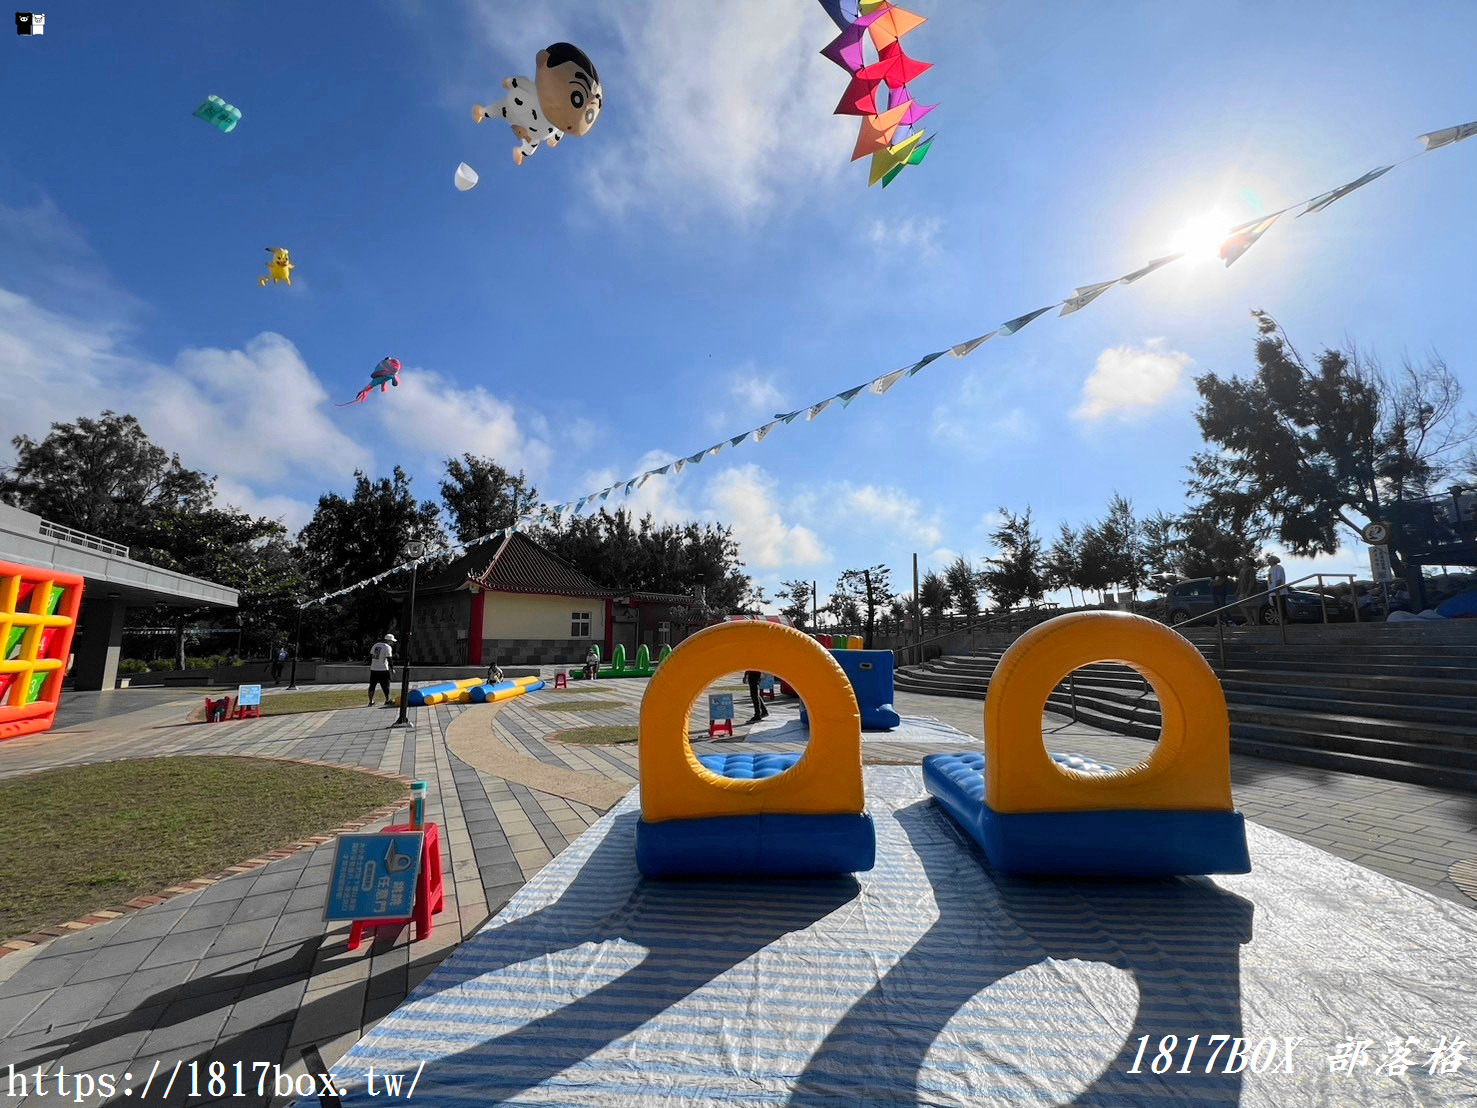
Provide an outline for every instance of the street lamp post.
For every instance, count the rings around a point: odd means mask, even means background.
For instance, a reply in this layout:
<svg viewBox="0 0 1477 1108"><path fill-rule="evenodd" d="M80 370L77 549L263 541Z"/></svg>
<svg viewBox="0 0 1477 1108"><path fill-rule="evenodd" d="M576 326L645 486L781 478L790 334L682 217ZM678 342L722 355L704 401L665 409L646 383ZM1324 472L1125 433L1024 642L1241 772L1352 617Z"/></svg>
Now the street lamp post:
<svg viewBox="0 0 1477 1108"><path fill-rule="evenodd" d="M300 638L302 618L302 608L300 603L296 611L296 618L291 659L291 670L288 691L297 690L296 679L296 672L298 657L300 650Z"/></svg>
<svg viewBox="0 0 1477 1108"><path fill-rule="evenodd" d="M392 726L397 728L414 726L407 719L408 700L412 654L413 624L418 566L419 561L426 551L426 544L418 540L414 540L406 544L405 552L412 560L412 573L410 589L408 595L403 631L405 642L398 718Z"/></svg>

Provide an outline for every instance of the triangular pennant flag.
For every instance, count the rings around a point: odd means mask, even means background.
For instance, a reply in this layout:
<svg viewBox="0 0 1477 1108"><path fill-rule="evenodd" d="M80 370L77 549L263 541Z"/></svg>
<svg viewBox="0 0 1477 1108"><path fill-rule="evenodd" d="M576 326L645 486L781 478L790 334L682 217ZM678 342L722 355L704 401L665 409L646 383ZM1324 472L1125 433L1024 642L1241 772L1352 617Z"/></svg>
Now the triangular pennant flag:
<svg viewBox="0 0 1477 1108"><path fill-rule="evenodd" d="M951 347L949 352L956 358L964 358L995 335L997 331L993 331L979 337Z"/></svg>
<svg viewBox="0 0 1477 1108"><path fill-rule="evenodd" d="M878 51L879 61L857 70L857 79L885 81L888 86L895 88L903 86L932 67L932 63L910 58L903 51L900 43L895 41L885 48Z"/></svg>
<svg viewBox="0 0 1477 1108"><path fill-rule="evenodd" d="M824 56L853 75L864 65L863 41L866 36L866 27L877 17L867 16L843 27L840 35L819 52Z"/></svg>
<svg viewBox="0 0 1477 1108"><path fill-rule="evenodd" d="M804 409L800 409L789 413L776 413L776 420L788 425L801 415Z"/></svg>
<svg viewBox="0 0 1477 1108"><path fill-rule="evenodd" d="M599 498L602 502L607 499L611 491L613 491L613 486L600 491Z"/></svg>
<svg viewBox="0 0 1477 1108"><path fill-rule="evenodd" d="M851 160L855 161L879 150L887 148L903 117L911 105L911 100L880 114L863 117L857 142Z"/></svg>
<svg viewBox="0 0 1477 1108"><path fill-rule="evenodd" d="M1260 239L1279 216L1272 216L1261 221L1252 228L1234 233L1222 243L1219 253L1227 268L1237 260L1253 245Z"/></svg>
<svg viewBox="0 0 1477 1108"><path fill-rule="evenodd" d="M869 391L877 395L884 395L908 370L904 368L890 373L878 378L871 382Z"/></svg>
<svg viewBox="0 0 1477 1108"><path fill-rule="evenodd" d="M708 448L704 453L706 456L717 456L723 449L726 443L718 443Z"/></svg>
<svg viewBox="0 0 1477 1108"><path fill-rule="evenodd" d="M1462 140L1477 134L1477 121L1475 121L1418 136L1428 152Z"/></svg>
<svg viewBox="0 0 1477 1108"><path fill-rule="evenodd" d="M867 116L877 114L876 91L881 80L854 76L849 84L833 114L843 115L847 114Z"/></svg>
<svg viewBox="0 0 1477 1108"><path fill-rule="evenodd" d="M688 463L693 465L700 464L706 455L707 451L699 451L699 452L685 459Z"/></svg>
<svg viewBox="0 0 1477 1108"><path fill-rule="evenodd" d="M814 420L830 403L833 398L829 398L811 406L807 411L806 417L808 421Z"/></svg>
<svg viewBox="0 0 1477 1108"><path fill-rule="evenodd" d="M1072 297L1066 301L1059 316L1064 316L1078 311L1118 283L1116 279L1076 288Z"/></svg>
<svg viewBox="0 0 1477 1108"><path fill-rule="evenodd" d="M680 459L672 463L672 471L674 475L679 474L687 463L688 459Z"/></svg>
<svg viewBox="0 0 1477 1108"><path fill-rule="evenodd" d="M581 497L576 503L574 509L575 513L581 512L588 501L589 497Z"/></svg>
<svg viewBox="0 0 1477 1108"><path fill-rule="evenodd" d="M1049 311L1058 305L1050 305L1021 316L1004 324L998 329L997 333L1008 336L1014 334L1039 316Z"/></svg>
<svg viewBox="0 0 1477 1108"><path fill-rule="evenodd" d="M1322 195L1309 202L1298 216L1321 211L1338 200L1389 171L1394 166L1384 166L1368 172L1354 181Z"/></svg>
<svg viewBox="0 0 1477 1108"><path fill-rule="evenodd" d="M636 488L641 489L653 474L651 471L643 474L636 480Z"/></svg>
<svg viewBox="0 0 1477 1108"><path fill-rule="evenodd" d="M729 445L732 447L736 447L744 442L748 437L751 432L746 432L743 434L735 437L729 440Z"/></svg>
<svg viewBox="0 0 1477 1108"><path fill-rule="evenodd" d="M651 471L653 475L665 475L671 467L670 465L665 465L655 470Z"/></svg>
<svg viewBox="0 0 1477 1108"><path fill-rule="evenodd" d="M628 496L630 495L637 483L637 479L632 479L627 481L624 490L624 494Z"/></svg>
<svg viewBox="0 0 1477 1108"><path fill-rule="evenodd" d="M757 429L753 432L756 444L763 441L763 440L775 425L777 421L773 421Z"/></svg>
<svg viewBox="0 0 1477 1108"><path fill-rule="evenodd" d="M1177 253L1151 262L1145 266L1119 279L1122 284L1130 284L1168 264L1183 257L1183 253Z"/></svg>
<svg viewBox="0 0 1477 1108"><path fill-rule="evenodd" d="M837 397L841 402L843 408L847 407L850 403L867 385L863 384L852 388L840 393Z"/></svg>
<svg viewBox="0 0 1477 1108"><path fill-rule="evenodd" d="M940 351L926 356L907 370L907 376L911 377L936 360L949 351Z"/></svg>
<svg viewBox="0 0 1477 1108"><path fill-rule="evenodd" d="M874 185L892 169L906 162L914 147L922 138L922 132L918 132L904 141L885 150L873 154L871 170L869 177L869 186Z"/></svg>
<svg viewBox="0 0 1477 1108"><path fill-rule="evenodd" d="M878 13L868 29L874 45L879 52L924 23L926 19L896 6L892 6Z"/></svg>

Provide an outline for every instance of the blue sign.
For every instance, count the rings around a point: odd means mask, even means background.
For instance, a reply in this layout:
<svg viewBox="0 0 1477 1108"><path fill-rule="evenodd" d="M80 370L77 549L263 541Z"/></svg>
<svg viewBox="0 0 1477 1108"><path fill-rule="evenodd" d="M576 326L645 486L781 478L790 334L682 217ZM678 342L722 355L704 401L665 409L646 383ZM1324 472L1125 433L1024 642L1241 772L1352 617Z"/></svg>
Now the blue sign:
<svg viewBox="0 0 1477 1108"><path fill-rule="evenodd" d="M258 684L252 685L239 685L237 701L238 706L260 706L262 687Z"/></svg>
<svg viewBox="0 0 1477 1108"><path fill-rule="evenodd" d="M729 721L733 720L733 694L710 694L709 703L710 721L716 721L720 720Z"/></svg>
<svg viewBox="0 0 1477 1108"><path fill-rule="evenodd" d="M774 691L776 683L773 675L767 674L762 674L760 680L759 687L761 692L770 692Z"/></svg>
<svg viewBox="0 0 1477 1108"><path fill-rule="evenodd" d="M325 911L325 920L390 920L408 918L412 911L423 846L424 832L396 832L385 834L345 834L338 837L327 905Z"/></svg>

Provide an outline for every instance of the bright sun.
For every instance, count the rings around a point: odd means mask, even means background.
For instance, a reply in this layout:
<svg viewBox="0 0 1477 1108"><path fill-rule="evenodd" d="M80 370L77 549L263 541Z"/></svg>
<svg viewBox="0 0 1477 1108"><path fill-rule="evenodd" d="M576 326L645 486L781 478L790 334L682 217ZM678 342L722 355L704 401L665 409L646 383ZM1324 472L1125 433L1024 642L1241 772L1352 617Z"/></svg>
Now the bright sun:
<svg viewBox="0 0 1477 1108"><path fill-rule="evenodd" d="M1234 221L1222 211L1217 209L1186 222L1171 243L1171 250L1185 255L1185 260L1193 262L1219 259L1219 249L1227 238Z"/></svg>

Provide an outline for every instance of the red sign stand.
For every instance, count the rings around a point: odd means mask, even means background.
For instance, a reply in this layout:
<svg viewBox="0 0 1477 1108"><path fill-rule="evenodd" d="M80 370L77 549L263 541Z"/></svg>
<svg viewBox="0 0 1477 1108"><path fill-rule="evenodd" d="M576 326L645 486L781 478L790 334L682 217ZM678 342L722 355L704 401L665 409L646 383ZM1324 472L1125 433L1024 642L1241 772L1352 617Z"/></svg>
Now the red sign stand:
<svg viewBox="0 0 1477 1108"><path fill-rule="evenodd" d="M417 878L415 898L411 916L407 918L387 920L353 921L346 949L353 950L359 946L366 928L415 924L414 942L431 936L433 928L432 916L442 912L444 907L444 893L439 845L439 828L435 822L427 822L422 829L407 824L390 826L383 829L383 833L424 831L421 863Z"/></svg>

